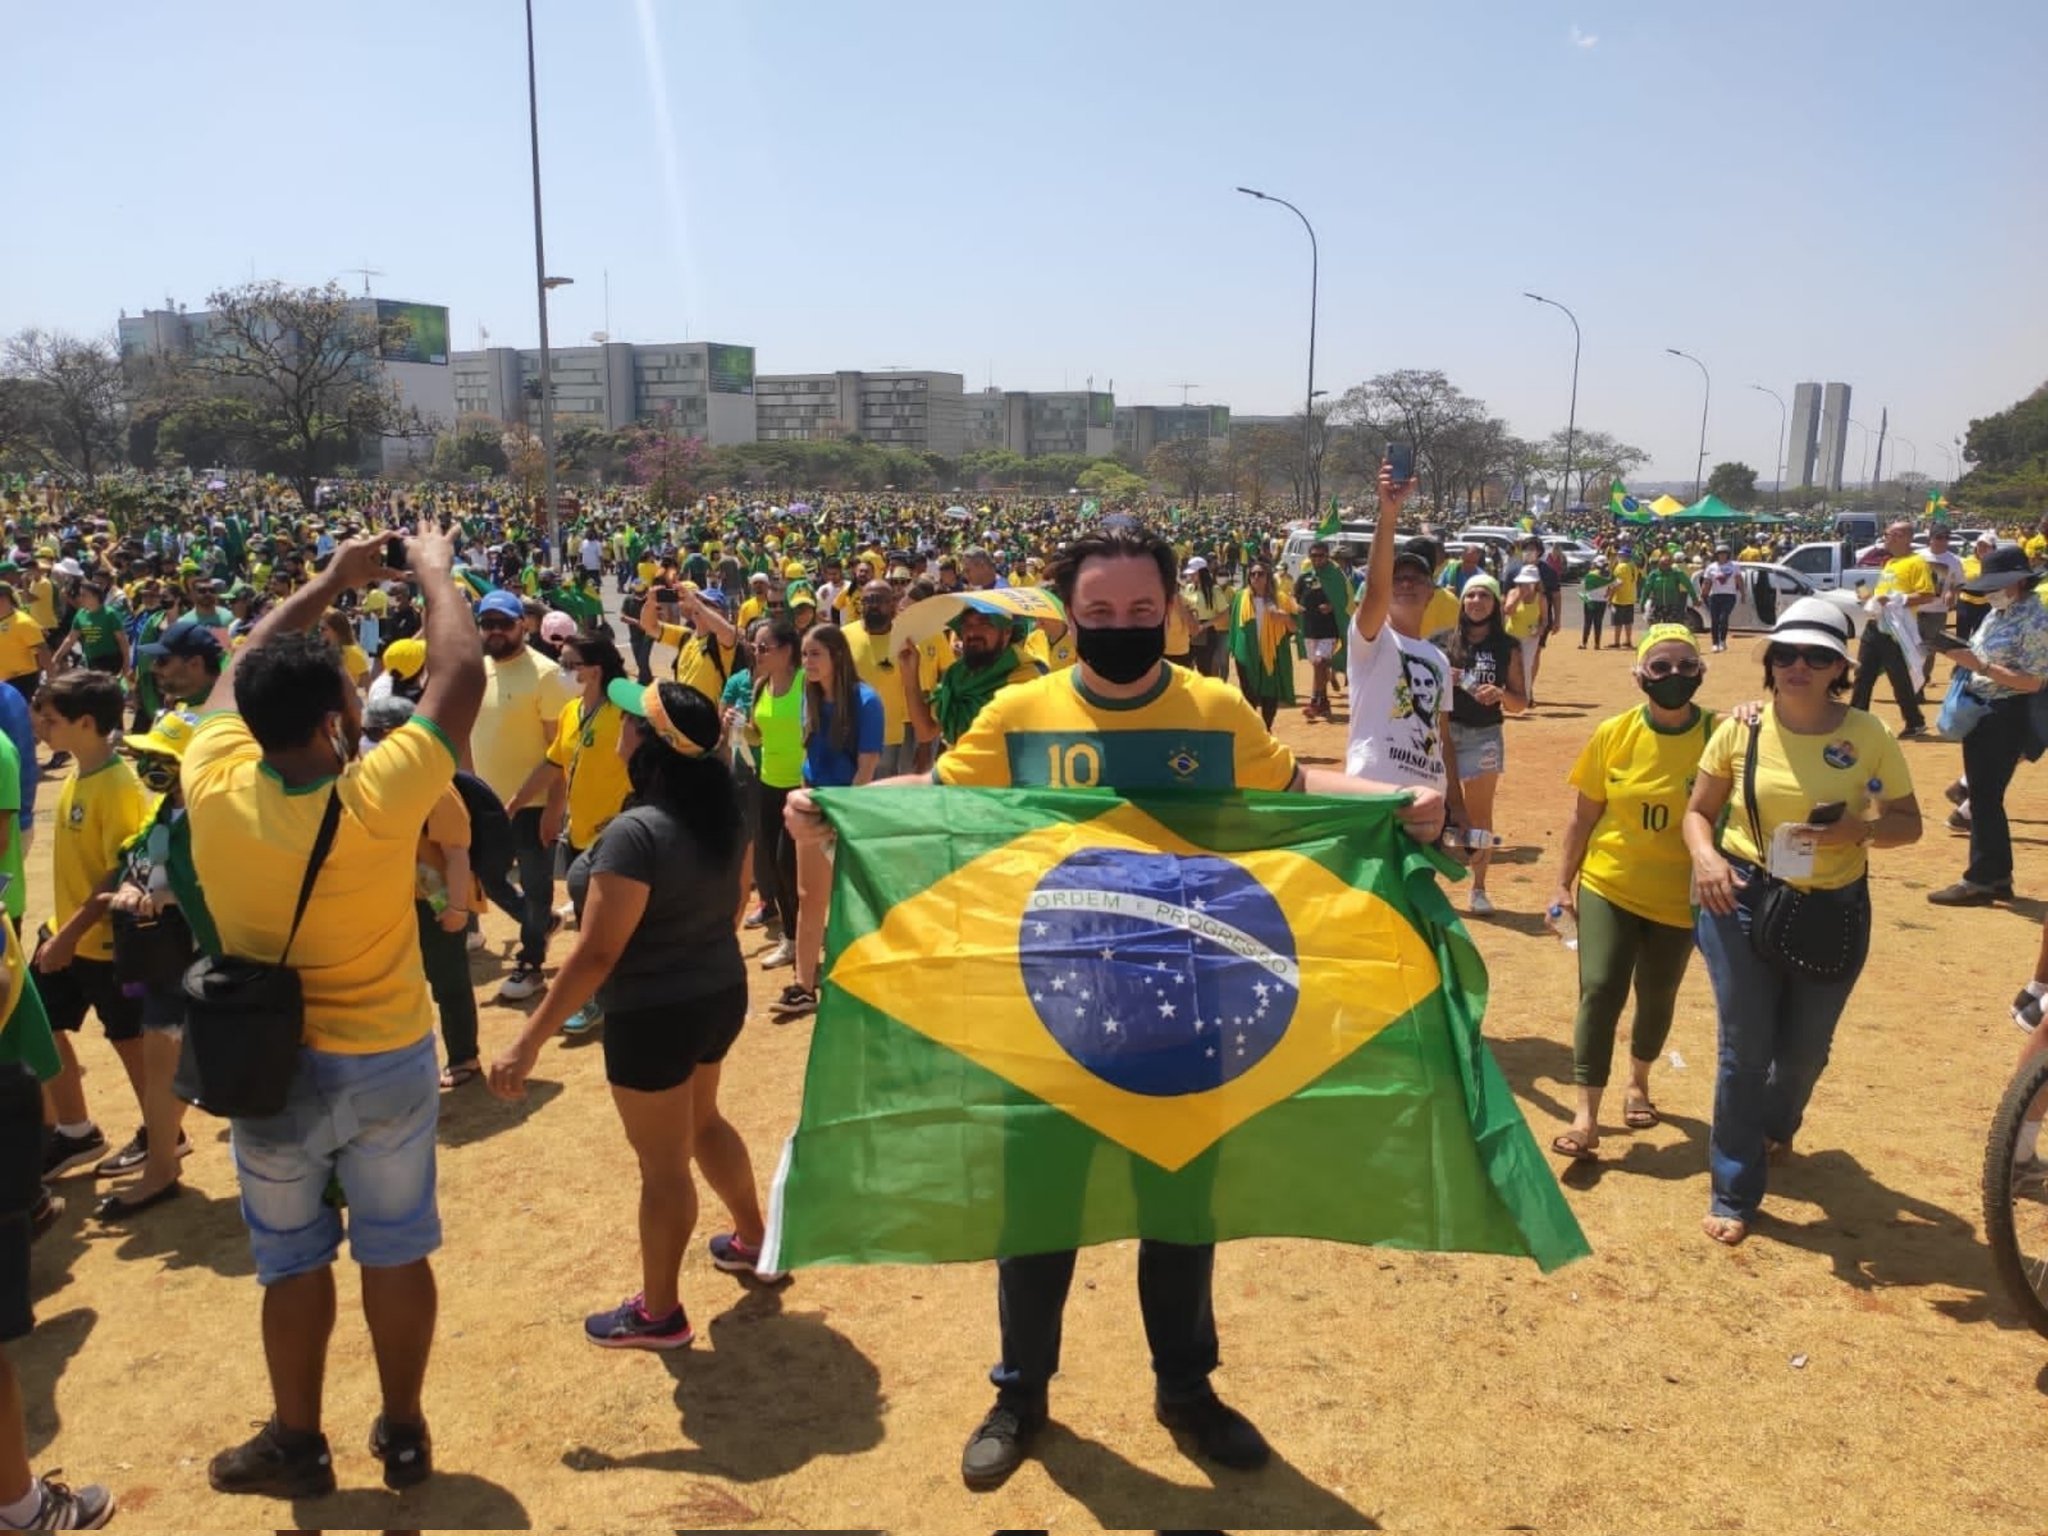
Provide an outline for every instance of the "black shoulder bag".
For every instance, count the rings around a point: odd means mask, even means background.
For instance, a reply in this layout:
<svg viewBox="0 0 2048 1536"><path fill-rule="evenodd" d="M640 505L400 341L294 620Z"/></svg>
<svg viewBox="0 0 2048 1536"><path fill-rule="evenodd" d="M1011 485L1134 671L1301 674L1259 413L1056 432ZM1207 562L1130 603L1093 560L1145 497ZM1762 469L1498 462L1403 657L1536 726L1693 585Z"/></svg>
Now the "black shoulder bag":
<svg viewBox="0 0 2048 1536"><path fill-rule="evenodd" d="M1744 767L1743 790L1758 861L1751 879L1760 887L1751 910L1750 941L1758 955L1783 970L1794 970L1813 980L1838 981L1853 971L1867 949L1871 911L1860 886L1837 890L1804 890L1768 873L1768 844L1762 836L1757 809L1756 782L1761 726L1751 726Z"/></svg>
<svg viewBox="0 0 2048 1536"><path fill-rule="evenodd" d="M281 1113L286 1105L304 1036L304 1002L300 976L286 963L317 878L335 840L342 809L338 791L331 793L305 872L284 950L275 964L231 956L201 957L184 972L183 988L187 1009L184 1044L172 1087L181 1100L222 1118L263 1118Z"/></svg>

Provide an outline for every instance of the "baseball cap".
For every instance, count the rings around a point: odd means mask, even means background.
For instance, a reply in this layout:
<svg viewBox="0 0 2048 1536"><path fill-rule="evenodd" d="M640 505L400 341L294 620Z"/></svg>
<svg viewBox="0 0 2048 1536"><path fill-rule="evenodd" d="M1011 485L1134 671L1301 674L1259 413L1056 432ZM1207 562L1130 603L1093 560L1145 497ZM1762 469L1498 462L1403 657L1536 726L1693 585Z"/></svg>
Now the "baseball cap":
<svg viewBox="0 0 2048 1536"><path fill-rule="evenodd" d="M382 662L386 672L401 680L409 679L421 672L426 660L426 646L425 641L414 636L391 641L384 650Z"/></svg>
<svg viewBox="0 0 2048 1536"><path fill-rule="evenodd" d="M1698 653L1698 639L1688 626L1676 623L1659 623L1651 626L1645 631L1636 648L1636 657L1640 661L1652 647L1662 643L1673 642L1685 643Z"/></svg>
<svg viewBox="0 0 2048 1536"><path fill-rule="evenodd" d="M156 641L140 646L137 654L153 659L164 657L219 657L222 652L221 641L211 629L194 619L182 619L165 629Z"/></svg>
<svg viewBox="0 0 2048 1536"><path fill-rule="evenodd" d="M577 632L576 620L566 612L555 610L544 615L540 628L542 638L552 643L562 643L573 639Z"/></svg>
<svg viewBox="0 0 2048 1536"><path fill-rule="evenodd" d="M156 717L147 733L125 737L122 744L129 753L152 754L181 759L196 730L196 721L175 711L165 711Z"/></svg>
<svg viewBox="0 0 2048 1536"><path fill-rule="evenodd" d="M479 618L489 615L503 616L517 621L523 618L524 610L518 597L512 593L501 589L485 595L476 606L476 613Z"/></svg>

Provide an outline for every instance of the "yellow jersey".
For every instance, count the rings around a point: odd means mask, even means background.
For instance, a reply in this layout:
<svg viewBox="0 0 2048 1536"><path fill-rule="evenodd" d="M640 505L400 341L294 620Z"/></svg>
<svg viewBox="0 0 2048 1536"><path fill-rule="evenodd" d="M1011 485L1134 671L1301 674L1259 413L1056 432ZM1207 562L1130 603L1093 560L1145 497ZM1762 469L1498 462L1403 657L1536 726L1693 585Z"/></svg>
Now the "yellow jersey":
<svg viewBox="0 0 2048 1536"><path fill-rule="evenodd" d="M36 651L45 642L45 631L24 611L19 609L0 623L0 680L35 673L38 669Z"/></svg>
<svg viewBox="0 0 2048 1536"><path fill-rule="evenodd" d="M898 670L893 629L880 635L870 634L863 623L857 621L844 627L842 632L855 663L858 677L878 694L884 710L884 748L901 742L908 718L908 711Z"/></svg>
<svg viewBox="0 0 2048 1536"><path fill-rule="evenodd" d="M1424 635L1434 635L1453 628L1458 624L1461 614L1460 596L1447 588L1435 587L1425 609L1420 631Z"/></svg>
<svg viewBox="0 0 2048 1536"><path fill-rule="evenodd" d="M1896 595L1906 597L1935 594L1937 590L1931 567L1925 558L1916 552L1884 562L1874 593L1877 597Z"/></svg>
<svg viewBox="0 0 2048 1536"><path fill-rule="evenodd" d="M933 776L940 784L988 787L1261 789L1286 790L1298 772L1292 752L1274 738L1236 686L1167 664L1148 693L1131 699L1108 699L1090 692L1078 668L1004 686L982 707L969 730L938 760Z"/></svg>
<svg viewBox="0 0 2048 1536"><path fill-rule="evenodd" d="M182 761L181 780L187 800L195 868L225 953L271 964L283 953L298 892L331 791L344 807L331 851L317 878L289 958L303 989L307 1046L339 1054L368 1054L410 1047L434 1029L435 1013L422 968L414 896L420 835L454 775L458 754L435 723L419 713L336 779L291 789L263 762L260 748L238 714L217 713L202 719Z"/></svg>
<svg viewBox="0 0 2048 1536"><path fill-rule="evenodd" d="M1690 930L1692 914L1689 890L1691 862L1682 837L1682 821L1703 752L1715 725L1712 713L1698 710L1692 723L1676 730L1655 725L1645 705L1604 721L1595 730L1570 772L1569 782L1582 795L1605 808L1590 835L1580 871L1581 884L1618 907L1646 920Z"/></svg>
<svg viewBox="0 0 2048 1536"><path fill-rule="evenodd" d="M31 617L38 627L46 633L54 631L57 625L54 585L46 575L29 584L27 608Z"/></svg>
<svg viewBox="0 0 2048 1536"><path fill-rule="evenodd" d="M1730 719L1717 728L1700 759L1700 772L1731 781L1728 815L1720 839L1725 850L1753 863L1763 863L1776 826L1807 821L1814 806L1845 801L1848 815L1863 816L1880 802L1909 798L1914 791L1903 753L1888 728L1876 716L1851 707L1838 730L1815 736L1784 731L1768 708L1762 725L1756 783L1757 814L1766 848L1756 848L1742 782L1750 730ZM1812 877L1791 882L1805 889L1837 889L1863 877L1868 862L1864 846L1830 846L1816 848Z"/></svg>
<svg viewBox="0 0 2048 1536"><path fill-rule="evenodd" d="M127 759L116 755L98 769L66 779L59 794L53 864L55 902L53 924L60 929L95 893L103 880L119 863L121 849L142 830L154 806ZM111 960L113 950L111 919L104 916L82 936L75 949L76 959Z"/></svg>
<svg viewBox="0 0 2048 1536"><path fill-rule="evenodd" d="M1613 605L1633 607L1637 601L1640 570L1629 559L1616 559L1611 568L1612 580L1610 600Z"/></svg>
<svg viewBox="0 0 2048 1536"><path fill-rule="evenodd" d="M622 714L616 707L603 699L589 715L580 697L563 706L546 760L563 770L567 780L566 830L571 845L579 850L590 847L605 825L619 813L632 791L625 764L618 751Z"/></svg>
<svg viewBox="0 0 2048 1536"><path fill-rule="evenodd" d="M661 627L661 642L677 648L672 674L675 681L694 689L715 704L721 698L736 655L736 647L723 644L710 632L698 633L682 625L664 623Z"/></svg>

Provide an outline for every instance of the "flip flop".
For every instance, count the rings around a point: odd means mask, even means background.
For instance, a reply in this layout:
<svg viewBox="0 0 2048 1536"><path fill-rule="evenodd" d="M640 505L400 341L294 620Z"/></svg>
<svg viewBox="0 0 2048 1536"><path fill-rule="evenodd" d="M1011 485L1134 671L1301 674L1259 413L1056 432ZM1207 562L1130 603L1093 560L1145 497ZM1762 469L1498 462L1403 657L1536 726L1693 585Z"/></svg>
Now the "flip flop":
<svg viewBox="0 0 2048 1536"><path fill-rule="evenodd" d="M1626 1106L1623 1117L1625 1126L1632 1130L1645 1130L1656 1126L1661 1123L1661 1114L1653 1103L1646 1099L1638 1103Z"/></svg>
<svg viewBox="0 0 2048 1536"><path fill-rule="evenodd" d="M121 1221L182 1194L182 1183L174 1181L153 1192L137 1198L131 1198L119 1193L108 1194L95 1205L93 1212L94 1219L101 1222L116 1222Z"/></svg>
<svg viewBox="0 0 2048 1536"><path fill-rule="evenodd" d="M1732 1248L1741 1244L1748 1234L1747 1224L1736 1218L1710 1216L1703 1219L1702 1229L1710 1238L1718 1243Z"/></svg>
<svg viewBox="0 0 2048 1536"><path fill-rule="evenodd" d="M478 1079L482 1075L480 1065L473 1063L444 1069L440 1076L439 1086L442 1092L452 1091Z"/></svg>
<svg viewBox="0 0 2048 1536"><path fill-rule="evenodd" d="M1556 1136L1551 1143L1551 1149L1554 1154L1576 1161L1594 1161L1598 1159L1597 1139L1589 1143L1575 1131L1566 1131Z"/></svg>

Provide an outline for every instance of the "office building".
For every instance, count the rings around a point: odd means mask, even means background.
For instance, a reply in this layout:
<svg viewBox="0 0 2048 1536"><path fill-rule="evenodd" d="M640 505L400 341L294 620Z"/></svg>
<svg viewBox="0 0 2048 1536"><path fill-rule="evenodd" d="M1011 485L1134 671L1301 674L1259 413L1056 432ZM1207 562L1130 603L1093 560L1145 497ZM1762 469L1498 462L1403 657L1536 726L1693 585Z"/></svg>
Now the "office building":
<svg viewBox="0 0 2048 1536"><path fill-rule="evenodd" d="M1842 491L1847 431L1850 424L1849 418L1851 391L1846 383L1828 382L1823 392L1817 473L1823 477L1819 483L1824 490L1833 493Z"/></svg>
<svg viewBox="0 0 2048 1536"><path fill-rule="evenodd" d="M1114 449L1115 411L1113 394L1089 390L1047 392L1005 391L991 388L965 398L967 448L1006 449L1027 458L1057 453L1107 458Z"/></svg>
<svg viewBox="0 0 2048 1536"><path fill-rule="evenodd" d="M1821 407L1821 387L1818 383L1802 382L1794 386L1785 469L1786 483L1795 488L1813 485L1817 458Z"/></svg>
<svg viewBox="0 0 2048 1536"><path fill-rule="evenodd" d="M1231 427L1230 407L1221 405L1115 407L1114 416L1114 441L1117 454L1141 463L1158 444L1193 438L1209 441L1220 446L1228 440Z"/></svg>
<svg viewBox="0 0 2048 1536"><path fill-rule="evenodd" d="M755 442L754 348L706 341L653 344L607 342L594 345L549 348L556 431L579 425L613 431L639 423L660 424L718 446ZM538 349L494 347L453 354L455 404L461 416L487 416L508 426L522 421L539 430L540 374Z"/></svg>
<svg viewBox="0 0 2048 1536"><path fill-rule="evenodd" d="M957 458L967 446L962 376L957 373L915 370L889 370L877 372L841 371L828 373L759 375L754 386L758 441L799 441L857 436L868 444Z"/></svg>
<svg viewBox="0 0 2048 1536"><path fill-rule="evenodd" d="M374 325L380 339L373 372L394 390L402 408L415 412L430 430L422 436L382 438L359 467L375 474L431 459L435 433L452 427L458 412L449 349L449 310L444 306L362 296L348 300L349 313ZM215 345L218 328L214 312L165 308L130 317L123 313L117 323L118 348L123 359L170 359L195 357Z"/></svg>

